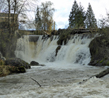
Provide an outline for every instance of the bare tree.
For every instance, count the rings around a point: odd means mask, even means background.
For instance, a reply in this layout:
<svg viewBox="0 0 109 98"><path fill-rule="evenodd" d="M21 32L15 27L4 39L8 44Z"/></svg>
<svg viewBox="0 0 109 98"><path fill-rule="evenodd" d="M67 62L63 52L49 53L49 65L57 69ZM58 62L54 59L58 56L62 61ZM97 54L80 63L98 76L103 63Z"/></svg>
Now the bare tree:
<svg viewBox="0 0 109 98"><path fill-rule="evenodd" d="M52 30L54 21L53 20L53 13L55 10L56 9L52 8L53 3L49 1L48 2L42 3L40 7L37 8L35 21L36 23L36 27L37 25L36 30L41 29L39 30L43 30L48 32L52 32L50 31ZM55 27L55 26L54 25L54 27Z"/></svg>
<svg viewBox="0 0 109 98"><path fill-rule="evenodd" d="M2 48L1 47L0 51L4 53L5 54L11 53L10 54L13 52L10 53L10 51L14 51L15 48L12 47L14 46L17 39L17 38L15 38L16 40L13 41L14 37L14 33L16 29L17 31L19 23L22 23L29 20L25 18L29 18L26 16L27 12L37 9L35 7L35 5L37 0L28 0L30 1L26 0L0 0L1 1L3 2L0 2L0 11L1 11L3 15L7 15L5 16L6 18L4 19L6 19L3 23L3 25L8 24L8 26L5 26L0 25L1 26L2 26L2 30L1 27L0 29L2 32L0 31L1 36L0 37L0 43L1 41L0 45ZM1 25L1 21L0 23ZM3 51L1 51L2 49ZM8 55L7 57L9 57Z"/></svg>
<svg viewBox="0 0 109 98"><path fill-rule="evenodd" d="M26 19L27 21L28 19L28 17L26 16L28 12L35 11L37 3L37 0L1 0L3 1L2 4L0 4L1 5L6 5L3 7L0 6L0 7L2 10L4 12L8 14L8 22L12 21L11 20L10 16L11 17L13 18L12 22L13 22L11 25L13 24L15 28L15 24L18 26L16 22L16 14L19 16L17 17L19 21L19 23L24 23ZM10 13L14 15L12 17L10 14Z"/></svg>

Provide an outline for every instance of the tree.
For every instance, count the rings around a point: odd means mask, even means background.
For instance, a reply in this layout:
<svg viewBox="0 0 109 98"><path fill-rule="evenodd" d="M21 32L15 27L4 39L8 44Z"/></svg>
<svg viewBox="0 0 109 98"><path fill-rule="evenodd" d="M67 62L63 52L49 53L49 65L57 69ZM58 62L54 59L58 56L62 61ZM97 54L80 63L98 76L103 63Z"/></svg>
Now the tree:
<svg viewBox="0 0 109 98"><path fill-rule="evenodd" d="M105 17L101 17L103 18L99 20L99 24L100 30L101 35L104 35L106 40L108 41L109 39L109 12L107 12L107 16Z"/></svg>
<svg viewBox="0 0 109 98"><path fill-rule="evenodd" d="M46 31L50 33L53 25L54 20L53 22L53 13L55 10L56 9L52 8L53 2L52 4L49 0L48 2L42 3L40 7L37 8L36 13L35 20L36 26L36 30L42 30Z"/></svg>
<svg viewBox="0 0 109 98"><path fill-rule="evenodd" d="M86 14L86 19L85 24L86 22L86 28L96 28L97 26L97 22L94 14L90 3L89 4Z"/></svg>
<svg viewBox="0 0 109 98"><path fill-rule="evenodd" d="M77 27L80 28L85 28L85 20L86 18L83 6L80 4L79 7L79 9L77 13L75 14L77 15L76 20L78 24Z"/></svg>
<svg viewBox="0 0 109 98"><path fill-rule="evenodd" d="M84 9L81 4L79 6L76 1L77 0L75 0L70 13L69 18L69 27L75 29L73 28L78 28L83 27L84 29L84 25L85 15Z"/></svg>
<svg viewBox="0 0 109 98"><path fill-rule="evenodd" d="M0 2L0 11L3 13L0 13L6 16L5 18L3 17L5 20L2 21L4 22L0 22L0 50L4 55L5 57L9 57L9 54L11 57L13 53L14 56L15 46L14 48L15 44L16 46L17 36L13 36L15 35L15 32L18 28L18 24L24 22L25 22L26 18L25 20L26 13L28 12L28 9L32 9L33 5L34 7L33 3L30 2L35 1L37 0L0 0L3 2ZM2 6L3 5L5 6Z"/></svg>
<svg viewBox="0 0 109 98"><path fill-rule="evenodd" d="M8 13L13 14L13 16L9 15L11 17L8 17L9 21L11 21L11 25L10 23L11 27L10 25L11 29L12 31L13 29L12 33L13 32L17 29L13 27L18 27L18 23L21 24L23 24L25 22L26 25L26 19L28 21L29 20L27 14L28 12L33 11L33 13L35 8L36 10L37 0L0 0L3 2L0 3L0 7L1 9L0 10L4 13L10 14ZM16 20L16 14L19 16L17 18L18 22L16 22L15 18ZM5 6L2 6L3 5Z"/></svg>
<svg viewBox="0 0 109 98"><path fill-rule="evenodd" d="M75 0L70 13L69 18L69 24L70 28L72 28L76 27L76 23L77 24L76 22L76 18L75 20L76 16L77 11L78 13L79 8L77 3L76 0Z"/></svg>
<svg viewBox="0 0 109 98"><path fill-rule="evenodd" d="M37 6L35 19L36 28L38 35L40 32L40 30L42 29L41 25L42 27L41 23L41 19L40 8Z"/></svg>
<svg viewBox="0 0 109 98"><path fill-rule="evenodd" d="M53 25L53 30L55 30L55 26L56 24L54 20Z"/></svg>

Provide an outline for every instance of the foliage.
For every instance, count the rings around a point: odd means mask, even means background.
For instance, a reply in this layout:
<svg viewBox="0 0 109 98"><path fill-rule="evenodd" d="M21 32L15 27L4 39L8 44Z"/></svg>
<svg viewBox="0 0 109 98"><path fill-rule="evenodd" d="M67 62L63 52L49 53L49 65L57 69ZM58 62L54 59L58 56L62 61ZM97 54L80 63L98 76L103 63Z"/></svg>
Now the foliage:
<svg viewBox="0 0 109 98"><path fill-rule="evenodd" d="M15 37L15 33L18 29L18 24L23 24L27 19L26 15L27 11L27 9L31 7L32 8L33 6L33 5L31 6L31 2L32 2L35 3L36 1L37 0L31 0L31 1L25 0L1 0L2 2L0 4L0 11L2 11L2 13L0 13L1 18L0 21L0 50L3 54L5 56L4 54L9 54L9 52L11 57L12 56L14 56L15 47L17 39L17 37ZM13 52L13 55L10 53L10 52ZM35 2L33 2L33 1L35 1Z"/></svg>
<svg viewBox="0 0 109 98"><path fill-rule="evenodd" d="M99 24L100 30L99 29L100 34L104 35L105 36L105 40L108 41L109 39L109 13L107 13L107 17L103 18L99 20Z"/></svg>
<svg viewBox="0 0 109 98"><path fill-rule="evenodd" d="M79 6L76 1L77 0L75 0L70 13L69 18L69 27L72 28L82 28L80 27L84 28L85 26L84 22L85 20L85 14L84 9L81 4Z"/></svg>
<svg viewBox="0 0 109 98"><path fill-rule="evenodd" d="M109 12L107 12L107 17L105 17L99 20L99 24L100 28L105 28L109 27Z"/></svg>
<svg viewBox="0 0 109 98"><path fill-rule="evenodd" d="M80 3L80 5L77 4L76 0L75 0L70 13L69 18L69 28L76 29L82 29L86 28L91 29L96 29L97 27L97 22L94 14L90 3L89 4L87 11L88 12L85 12L83 7Z"/></svg>
<svg viewBox="0 0 109 98"><path fill-rule="evenodd" d="M94 14L90 3L89 4L86 14L86 18L85 22L86 24L86 28L90 28L88 29L92 28L90 29L95 28L97 27L97 22Z"/></svg>
<svg viewBox="0 0 109 98"><path fill-rule="evenodd" d="M39 33L42 28L41 27L41 17L39 9L39 7L37 5L36 14L35 20L37 33Z"/></svg>
<svg viewBox="0 0 109 98"><path fill-rule="evenodd" d="M46 31L50 33L53 27L54 22L53 19L53 12L56 10L53 8L52 7L53 4L49 1L48 2L42 3L40 7L37 7L35 19L36 29L38 31Z"/></svg>

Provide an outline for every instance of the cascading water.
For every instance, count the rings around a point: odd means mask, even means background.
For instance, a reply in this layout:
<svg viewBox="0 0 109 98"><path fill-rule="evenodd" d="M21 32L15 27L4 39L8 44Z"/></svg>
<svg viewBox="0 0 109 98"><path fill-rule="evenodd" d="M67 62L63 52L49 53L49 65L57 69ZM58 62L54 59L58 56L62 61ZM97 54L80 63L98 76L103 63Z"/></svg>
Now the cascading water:
<svg viewBox="0 0 109 98"><path fill-rule="evenodd" d="M2 77L0 79L0 98L109 98L109 76L104 77L100 79L96 78L92 76L104 70L106 68L101 67L97 67L83 66L81 65L87 65L90 61L90 52L88 47L91 40L92 40L91 36L82 34L80 35L75 35L70 38L65 46L64 44L58 47L61 47L59 51L56 54L56 52L58 45L57 46L58 37L54 35L53 39L51 38L44 38L44 40L42 36L34 36L34 38L38 38L38 40L37 41L32 39L33 40L29 39L32 37L28 36L23 36L22 38L18 39L17 43L16 52L15 50L16 57L20 58L28 62L30 62L33 60L40 62L38 63L43 63L47 66L39 66L41 67L34 66L25 73L9 75L10 76ZM35 81L31 80L33 79L39 82L40 83L42 87L40 88ZM88 79L89 80L83 82L84 83L79 83L86 79ZM89 79L89 77L93 77L92 78Z"/></svg>
<svg viewBox="0 0 109 98"><path fill-rule="evenodd" d="M39 38L37 42L30 42L29 40L29 36L25 36L19 39L18 39L17 43L17 47L15 53L16 57L20 58L28 62L31 62L32 60L42 63L47 64L51 62L53 63L51 64L58 64L64 66L68 65L69 64L71 65L76 64L87 65L90 61L90 52L88 47L90 42L91 42L92 38L89 37L89 35L79 34L75 34L77 35L72 36L68 41L66 45L64 45L64 44L59 47L61 47L56 56L56 48L58 47L57 43L58 39L58 36L54 36L52 40L50 39L52 38L42 39L42 36L39 36Z"/></svg>

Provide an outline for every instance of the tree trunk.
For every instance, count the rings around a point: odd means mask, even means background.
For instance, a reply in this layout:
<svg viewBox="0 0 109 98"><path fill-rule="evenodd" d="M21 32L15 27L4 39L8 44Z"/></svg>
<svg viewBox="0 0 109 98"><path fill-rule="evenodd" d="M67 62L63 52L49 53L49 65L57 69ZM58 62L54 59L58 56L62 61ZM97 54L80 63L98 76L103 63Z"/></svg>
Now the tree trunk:
<svg viewBox="0 0 109 98"><path fill-rule="evenodd" d="M96 75L94 75L98 78L101 78L108 74L109 74L109 68L107 68L107 69L103 71Z"/></svg>

